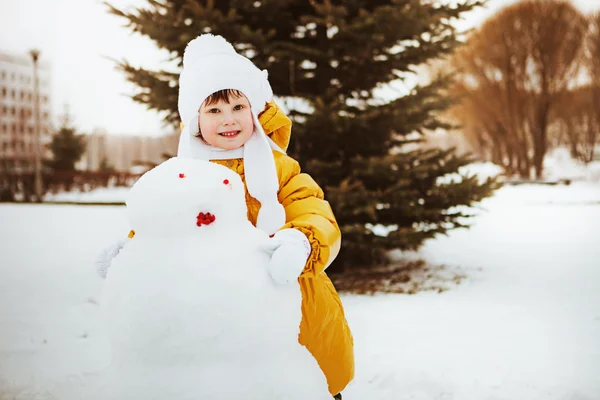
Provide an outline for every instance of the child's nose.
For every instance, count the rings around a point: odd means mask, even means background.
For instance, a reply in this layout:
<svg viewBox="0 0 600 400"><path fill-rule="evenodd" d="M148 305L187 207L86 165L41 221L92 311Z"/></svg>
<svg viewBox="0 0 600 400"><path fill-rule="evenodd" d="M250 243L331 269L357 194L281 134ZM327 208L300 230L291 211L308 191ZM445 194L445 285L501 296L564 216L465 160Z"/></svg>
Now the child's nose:
<svg viewBox="0 0 600 400"><path fill-rule="evenodd" d="M230 113L224 113L223 116L223 124L226 125L230 125L236 122L232 114Z"/></svg>

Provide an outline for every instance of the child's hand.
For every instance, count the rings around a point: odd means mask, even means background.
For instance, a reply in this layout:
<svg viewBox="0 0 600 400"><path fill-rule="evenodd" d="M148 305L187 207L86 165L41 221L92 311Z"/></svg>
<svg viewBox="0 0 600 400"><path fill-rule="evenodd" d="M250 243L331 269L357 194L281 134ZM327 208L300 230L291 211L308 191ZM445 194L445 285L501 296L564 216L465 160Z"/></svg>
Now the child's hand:
<svg viewBox="0 0 600 400"><path fill-rule="evenodd" d="M124 246L127 240L120 240L115 243L109 246L102 250L96 259L95 263L97 272L102 278L106 278L108 269L109 269L113 259L115 258Z"/></svg>
<svg viewBox="0 0 600 400"><path fill-rule="evenodd" d="M268 270L273 280L279 284L285 284L296 281L299 276L302 272L310 255L311 251L310 243L305 235L297 229L283 229L275 234L262 248L266 253L272 253L270 262L268 266Z"/></svg>

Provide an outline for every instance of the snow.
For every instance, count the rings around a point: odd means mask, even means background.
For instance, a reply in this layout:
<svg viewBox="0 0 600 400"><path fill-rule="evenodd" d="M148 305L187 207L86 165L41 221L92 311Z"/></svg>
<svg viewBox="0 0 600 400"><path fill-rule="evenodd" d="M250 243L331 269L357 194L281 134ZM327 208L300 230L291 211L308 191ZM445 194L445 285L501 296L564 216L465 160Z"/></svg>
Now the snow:
<svg viewBox="0 0 600 400"><path fill-rule="evenodd" d="M600 306L600 186L578 183L570 186L541 186L529 185L502 188L494 197L485 201L472 229L454 231L447 237L428 242L419 253L429 261L457 268L470 277L467 284L440 295L424 293L397 303L393 296L375 297L368 306L361 300L359 306L387 310L373 315L362 313L353 321L354 298L346 302L354 331L366 326L379 326L394 312L400 316L389 330L398 344L387 355L389 360L403 360L399 369L387 373L388 379L402 383L403 393L412 393L397 398L515 399L596 399L600 393ZM386 332L365 332L370 340L389 342ZM367 376L378 376L378 370L368 368Z"/></svg>
<svg viewBox="0 0 600 400"><path fill-rule="evenodd" d="M544 159L544 175L547 180L554 180L567 179L592 182L600 182L600 161L594 161L586 165L582 162L571 158L569 150L561 147L551 150Z"/></svg>
<svg viewBox="0 0 600 400"><path fill-rule="evenodd" d="M61 192L54 194L49 193L44 196L44 202L67 203L124 203L131 188L129 187L109 187L107 188L98 188L85 192L76 190L68 192Z"/></svg>
<svg viewBox="0 0 600 400"><path fill-rule="evenodd" d="M485 182L489 178L494 178L503 174L503 168L490 162L475 162L459 168L457 173L443 175L437 179L437 184L448 184L452 182L459 182L462 180L462 176L477 176L479 182L481 183Z"/></svg>
<svg viewBox="0 0 600 400"><path fill-rule="evenodd" d="M508 185L483 202L470 230L457 230L429 242L417 253L431 263L444 264L469 276L463 283L443 293L423 292L413 295L341 296L354 335L357 361L356 379L344 392L344 399L411 400L542 400L596 400L600 394L600 184L582 181L568 186ZM100 298L104 282L94 274L93 260L100 248L129 231L124 207L110 206L38 205L1 204L0 213L0 400L46 399L52 385L66 379L77 385L107 363L108 344L106 332L100 321ZM243 360L259 365L260 359Z"/></svg>

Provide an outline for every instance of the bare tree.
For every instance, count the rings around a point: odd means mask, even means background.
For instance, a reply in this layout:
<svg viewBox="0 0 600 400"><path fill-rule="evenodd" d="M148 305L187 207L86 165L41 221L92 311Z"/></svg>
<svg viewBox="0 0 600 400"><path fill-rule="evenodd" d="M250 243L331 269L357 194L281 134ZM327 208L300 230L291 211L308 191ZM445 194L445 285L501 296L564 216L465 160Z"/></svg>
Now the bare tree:
<svg viewBox="0 0 600 400"><path fill-rule="evenodd" d="M588 37L586 43L586 68L589 74L591 83L590 84L592 107L596 122L596 129L593 141L592 151L600 138L600 134L598 132L598 128L600 128L600 12L597 12L590 15L588 19L589 23Z"/></svg>
<svg viewBox="0 0 600 400"><path fill-rule="evenodd" d="M577 80L587 25L585 17L570 2L559 0L526 0L503 9L488 20L470 36L465 47L452 59L458 76L455 93L461 100L462 113L454 113L462 126L475 125L479 136L487 137L487 144L495 147L493 151L509 171L528 178L532 166L538 178L543 175L543 160L548 148L548 129L551 123L552 109Z"/></svg>
<svg viewBox="0 0 600 400"><path fill-rule="evenodd" d="M570 150L572 158L577 159L585 163L591 162L594 157L595 146L600 136L598 132L599 128L598 112L595 98L597 88L590 84L567 92L557 103L552 116L555 145L567 145Z"/></svg>

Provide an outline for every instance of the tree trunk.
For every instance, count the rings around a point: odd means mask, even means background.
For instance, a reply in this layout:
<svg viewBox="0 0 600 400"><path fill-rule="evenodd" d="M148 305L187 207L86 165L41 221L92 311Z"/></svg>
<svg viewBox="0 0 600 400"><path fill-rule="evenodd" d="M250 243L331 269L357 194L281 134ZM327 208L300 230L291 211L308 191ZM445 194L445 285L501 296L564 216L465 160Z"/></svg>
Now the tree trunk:
<svg viewBox="0 0 600 400"><path fill-rule="evenodd" d="M548 115L549 107L547 103L542 105L538 114L537 125L538 125L534 130L534 165L535 175L537 179L541 179L543 176L543 163L547 149L547 135Z"/></svg>
<svg viewBox="0 0 600 400"><path fill-rule="evenodd" d="M571 158L576 159L580 159L581 156L578 147L578 143L576 131L573 125L572 121L566 121L566 131L569 142L570 152Z"/></svg>

